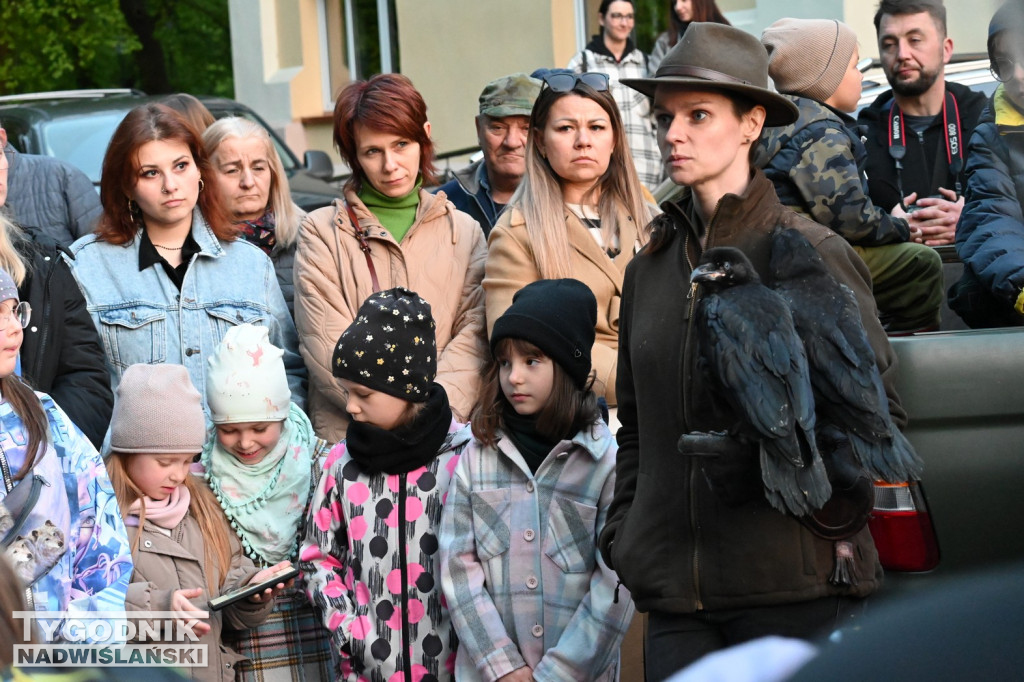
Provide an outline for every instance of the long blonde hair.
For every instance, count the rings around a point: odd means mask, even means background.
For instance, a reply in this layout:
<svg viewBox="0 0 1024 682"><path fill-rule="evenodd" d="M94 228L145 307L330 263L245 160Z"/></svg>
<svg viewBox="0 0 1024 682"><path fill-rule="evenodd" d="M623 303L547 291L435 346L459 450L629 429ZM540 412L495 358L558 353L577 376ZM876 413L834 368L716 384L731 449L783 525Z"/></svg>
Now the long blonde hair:
<svg viewBox="0 0 1024 682"><path fill-rule="evenodd" d="M227 138L256 139L263 143L271 175L271 184L268 205L274 215L276 240L283 247L288 247L295 243L298 235L298 226L304 212L292 202L288 183L288 179L281 160L267 131L261 126L247 119L233 116L220 119L211 124L202 134L202 141L214 166L218 165L218 148Z"/></svg>
<svg viewBox="0 0 1024 682"><path fill-rule="evenodd" d="M28 272L28 265L15 246L26 239L21 229L2 212L0 212L0 267L10 275L18 287L22 285Z"/></svg>
<svg viewBox="0 0 1024 682"><path fill-rule="evenodd" d="M641 243L647 243L647 226L653 215L646 203L627 142L623 124L615 101L609 91L598 91L578 81L570 92L556 92L549 87L543 87L531 113L530 128L526 152L526 172L510 203L523 213L527 232L540 276L546 279L574 277L571 266L571 250L564 220L565 206L560 179L542 155L537 144L537 137L543 135L552 106L561 98L573 94L595 101L606 113L610 121L614 137L614 144L608 169L589 192L598 194L598 209L601 220L602 235L606 244L612 244L619 235L618 216L619 209L625 210L637 226Z"/></svg>
<svg viewBox="0 0 1024 682"><path fill-rule="evenodd" d="M193 474L189 474L184 483L190 494L189 512L197 522L201 531L209 595L218 595L230 569L232 555L231 542L232 533L221 507L214 495L205 484ZM105 462L123 519L128 519L130 508L136 500L140 501L139 530L130 546L134 561L140 543L141 531L146 518L145 496L127 473L126 464L129 457L142 457L154 455L111 452ZM214 572L208 567L216 567Z"/></svg>

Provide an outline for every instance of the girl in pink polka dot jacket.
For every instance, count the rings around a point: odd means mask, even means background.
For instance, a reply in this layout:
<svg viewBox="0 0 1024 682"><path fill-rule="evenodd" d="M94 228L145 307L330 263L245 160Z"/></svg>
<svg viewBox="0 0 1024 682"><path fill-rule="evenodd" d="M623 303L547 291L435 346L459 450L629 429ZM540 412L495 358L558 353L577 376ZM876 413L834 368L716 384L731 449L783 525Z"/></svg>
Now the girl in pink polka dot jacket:
<svg viewBox="0 0 1024 682"><path fill-rule="evenodd" d="M457 460L472 438L468 428L454 420L444 389L434 381L436 360L434 324L428 303L413 292L398 288L372 294L360 308L356 319L340 337L332 361L333 373L348 396L346 409L351 420L345 440L330 451L313 498L300 551L300 565L307 579L308 593L332 636L340 679L348 681L428 682L453 679L456 640L440 585L439 532L441 512Z"/></svg>
<svg viewBox="0 0 1024 682"><path fill-rule="evenodd" d="M573 279L535 281L517 292L509 309L494 323L490 340L493 360L484 380L480 405L471 416L474 440L459 461L443 516L441 537L442 583L459 640L455 677L461 682L478 680L510 682L615 681L619 676L619 648L634 611L628 591L617 588L617 576L600 558L596 545L613 495L616 447L613 435L599 416L591 371L591 349L595 339L596 299L586 285Z"/></svg>
<svg viewBox="0 0 1024 682"><path fill-rule="evenodd" d="M315 435L309 419L292 401L281 349L270 343L268 328L244 323L229 329L209 360L206 380L207 402L212 423L200 460L200 468L247 556L261 567L298 559L298 537L304 526L309 502L329 446ZM273 611L261 625L245 630L225 630L224 639L246 659L236 664L236 682L288 682L329 679L331 668L330 642L304 592L301 579L276 596Z"/></svg>

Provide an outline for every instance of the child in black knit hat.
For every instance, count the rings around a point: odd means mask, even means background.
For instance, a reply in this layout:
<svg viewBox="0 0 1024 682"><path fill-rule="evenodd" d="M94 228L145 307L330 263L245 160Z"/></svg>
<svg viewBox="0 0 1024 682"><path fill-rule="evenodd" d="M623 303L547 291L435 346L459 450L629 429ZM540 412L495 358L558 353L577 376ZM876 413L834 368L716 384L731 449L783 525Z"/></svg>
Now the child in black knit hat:
<svg viewBox="0 0 1024 682"><path fill-rule="evenodd" d="M360 308L356 319L340 337L332 360L333 372L347 394L347 410L351 419L346 439L331 449L311 505L299 557L310 598L332 636L339 679L390 679L398 672L406 679L452 680L450 663L456 643L440 587L438 540L441 510L456 462L472 438L468 428L454 420L444 388L435 382L436 358L434 323L429 304L412 291L396 288L371 295Z"/></svg>
<svg viewBox="0 0 1024 682"><path fill-rule="evenodd" d="M441 542L443 588L460 643L454 672L458 680L503 679L526 681L536 679L618 680L619 647L634 612L628 592L617 588L617 577L598 554L597 543L613 493L616 445L608 426L599 418L596 396L591 389L591 349L595 340L596 298L585 284L573 279L535 281L517 292L509 309L495 322L491 336L492 362L486 371L480 404L471 417L474 440L459 461L443 515Z"/></svg>

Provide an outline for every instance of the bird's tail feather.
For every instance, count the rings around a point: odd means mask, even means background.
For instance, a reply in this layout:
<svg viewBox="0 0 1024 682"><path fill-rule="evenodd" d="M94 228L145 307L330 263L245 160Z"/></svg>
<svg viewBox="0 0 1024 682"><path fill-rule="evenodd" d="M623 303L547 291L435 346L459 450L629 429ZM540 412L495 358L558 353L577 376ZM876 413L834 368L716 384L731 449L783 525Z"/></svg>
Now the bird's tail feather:
<svg viewBox="0 0 1024 682"><path fill-rule="evenodd" d="M808 464L802 467L795 467L778 453L772 452L774 443L762 441L760 451L761 469L766 499L778 511L798 516L805 516L822 507L831 496L831 488L825 468L819 453L815 447L808 460Z"/></svg>
<svg viewBox="0 0 1024 682"><path fill-rule="evenodd" d="M876 479L894 483L920 479L923 469L923 463L913 446L899 430L894 427L892 437L876 443L862 438L851 432L849 434L853 448L862 466Z"/></svg>

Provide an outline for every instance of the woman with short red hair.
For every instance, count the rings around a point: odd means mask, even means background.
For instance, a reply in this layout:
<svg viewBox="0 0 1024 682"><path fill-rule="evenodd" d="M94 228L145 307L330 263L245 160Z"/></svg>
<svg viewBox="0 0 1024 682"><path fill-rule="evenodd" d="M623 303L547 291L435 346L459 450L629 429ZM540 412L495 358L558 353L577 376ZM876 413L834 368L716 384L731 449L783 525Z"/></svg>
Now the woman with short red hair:
<svg viewBox="0 0 1024 682"><path fill-rule="evenodd" d="M435 184L432 143L425 102L408 78L397 74L383 74L349 84L340 94L334 112L334 142L353 173L345 187L344 199L309 214L301 224L295 263L295 317L300 339L300 350L310 372L308 413L318 434L332 443L344 438L349 419L346 410L347 396L333 376L330 363L335 345L365 299L374 292L400 286L416 292L430 304L436 325L437 380L445 389L456 419L465 421L477 399L481 361L485 353L482 279L486 248L482 229L470 216L455 209L442 192L432 195L422 188Z"/></svg>

